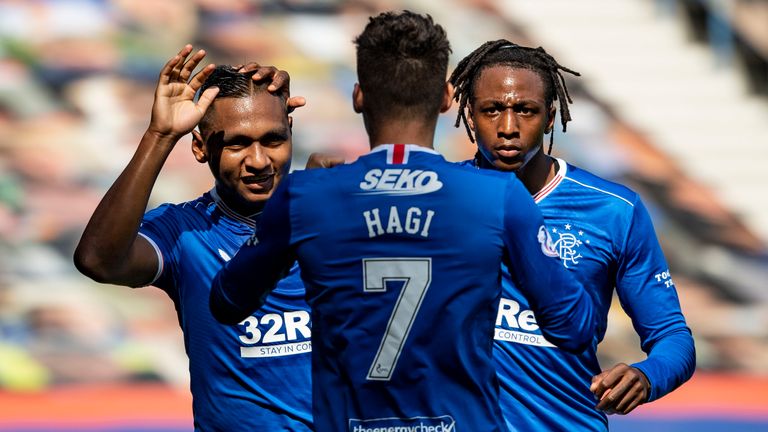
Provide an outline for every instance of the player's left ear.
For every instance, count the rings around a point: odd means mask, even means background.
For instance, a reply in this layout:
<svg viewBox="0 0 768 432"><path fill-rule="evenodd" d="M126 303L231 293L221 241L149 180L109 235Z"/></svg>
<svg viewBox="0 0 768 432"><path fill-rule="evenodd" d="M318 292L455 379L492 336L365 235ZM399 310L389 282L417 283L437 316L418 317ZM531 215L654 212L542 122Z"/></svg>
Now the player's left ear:
<svg viewBox="0 0 768 432"><path fill-rule="evenodd" d="M454 86L450 82L446 82L444 92L443 98L440 111L441 113L445 113L451 106L453 101L454 91Z"/></svg>
<svg viewBox="0 0 768 432"><path fill-rule="evenodd" d="M356 113L362 113L364 100L362 89L360 87L359 83L355 83L353 91L353 108Z"/></svg>
<svg viewBox="0 0 768 432"><path fill-rule="evenodd" d="M554 125L555 117L556 113L556 109L553 104L553 106L551 106L548 115L547 124L545 130L545 134L552 132Z"/></svg>
<svg viewBox="0 0 768 432"><path fill-rule="evenodd" d="M192 151L195 158L199 163L206 163L208 160L207 148L199 131L194 129L192 132L193 139L192 140Z"/></svg>

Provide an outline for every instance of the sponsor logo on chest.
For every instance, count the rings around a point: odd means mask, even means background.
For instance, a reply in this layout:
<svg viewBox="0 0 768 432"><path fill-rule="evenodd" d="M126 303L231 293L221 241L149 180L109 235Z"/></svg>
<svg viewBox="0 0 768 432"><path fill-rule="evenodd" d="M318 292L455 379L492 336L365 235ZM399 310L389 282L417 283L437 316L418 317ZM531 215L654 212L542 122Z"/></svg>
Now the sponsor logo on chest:
<svg viewBox="0 0 768 432"><path fill-rule="evenodd" d="M360 194L377 195L417 195L431 193L441 189L443 184L438 178L438 174L433 171L403 168L388 168L383 170L379 169L374 169L370 170L365 174L364 180L358 184L361 190Z"/></svg>
<svg viewBox="0 0 768 432"><path fill-rule="evenodd" d="M539 346L546 347L554 347L554 345L545 339L542 335L538 333L539 329L536 319L532 310L528 309L522 309L521 304L514 300L503 298L500 301L495 326L496 324L494 339L500 341Z"/></svg>

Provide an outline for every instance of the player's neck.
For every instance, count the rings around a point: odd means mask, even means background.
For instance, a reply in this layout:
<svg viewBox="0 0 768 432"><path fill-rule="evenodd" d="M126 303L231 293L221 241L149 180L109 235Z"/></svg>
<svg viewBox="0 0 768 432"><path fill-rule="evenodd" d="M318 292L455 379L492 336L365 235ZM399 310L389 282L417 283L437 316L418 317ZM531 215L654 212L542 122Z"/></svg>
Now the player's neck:
<svg viewBox="0 0 768 432"><path fill-rule="evenodd" d="M540 150L524 167L515 173L532 195L537 193L555 177L556 173L556 165L554 159Z"/></svg>
<svg viewBox="0 0 768 432"><path fill-rule="evenodd" d="M247 202L235 192L228 189L218 184L216 186L216 191L219 197L227 207L239 215L247 218L251 218L261 213L267 201L253 203Z"/></svg>
<svg viewBox="0 0 768 432"><path fill-rule="evenodd" d="M369 129L369 141L371 149L383 144L399 143L408 144L413 144L432 149L435 131L436 121L429 124L417 121L390 121L388 122L383 122L375 127Z"/></svg>

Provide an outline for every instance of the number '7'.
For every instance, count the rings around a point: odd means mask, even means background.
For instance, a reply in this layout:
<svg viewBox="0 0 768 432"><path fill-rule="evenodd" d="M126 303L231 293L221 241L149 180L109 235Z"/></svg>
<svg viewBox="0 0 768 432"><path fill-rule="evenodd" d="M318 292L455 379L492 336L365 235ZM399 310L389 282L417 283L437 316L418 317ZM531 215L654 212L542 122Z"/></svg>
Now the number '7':
<svg viewBox="0 0 768 432"><path fill-rule="evenodd" d="M386 330L367 376L367 380L376 380L389 381L414 321L431 281L431 258L369 258L363 260L364 291L371 293L381 293L386 292L386 281L400 281L404 283L386 327Z"/></svg>

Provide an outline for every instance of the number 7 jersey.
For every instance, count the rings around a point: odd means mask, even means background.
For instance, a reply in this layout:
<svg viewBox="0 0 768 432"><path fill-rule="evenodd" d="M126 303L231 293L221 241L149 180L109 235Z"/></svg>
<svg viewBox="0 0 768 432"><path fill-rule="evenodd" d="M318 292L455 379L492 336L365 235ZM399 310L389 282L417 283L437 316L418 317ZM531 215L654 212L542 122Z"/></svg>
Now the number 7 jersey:
<svg viewBox="0 0 768 432"><path fill-rule="evenodd" d="M566 349L581 350L590 342L594 325L591 303L584 291L563 269L552 249L540 212L519 180L493 172L483 172L449 163L432 150L412 145L382 145L354 163L325 170L296 172L285 178L268 203L255 236L226 267L212 297L222 295L234 310L249 302L248 293L254 286L236 285L246 272L262 276L264 269L285 267L294 256L298 259L312 312L313 334L313 411L316 431L370 432L388 430L436 431L506 431L498 403L498 384L492 358L492 334L500 293L500 263L508 262L514 279L528 290L546 337Z"/></svg>

